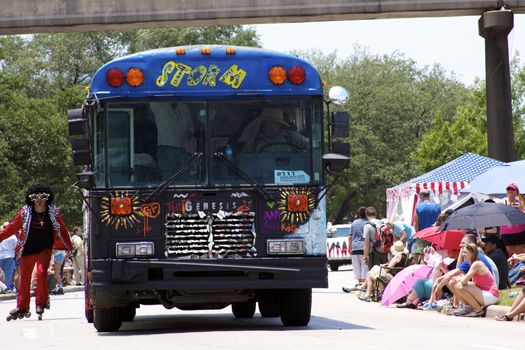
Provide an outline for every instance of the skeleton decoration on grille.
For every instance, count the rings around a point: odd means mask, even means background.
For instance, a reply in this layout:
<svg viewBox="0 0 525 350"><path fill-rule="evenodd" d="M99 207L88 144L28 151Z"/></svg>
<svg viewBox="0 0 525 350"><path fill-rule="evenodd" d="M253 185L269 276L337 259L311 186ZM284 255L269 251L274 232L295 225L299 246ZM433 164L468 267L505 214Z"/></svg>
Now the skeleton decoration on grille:
<svg viewBox="0 0 525 350"><path fill-rule="evenodd" d="M252 257L257 255L255 244L255 231L254 226L255 212L236 212L228 213L220 210L219 212L208 214L201 212L194 214L183 214L173 213L167 215L166 228L166 249L165 253L167 257L192 258L233 258Z"/></svg>

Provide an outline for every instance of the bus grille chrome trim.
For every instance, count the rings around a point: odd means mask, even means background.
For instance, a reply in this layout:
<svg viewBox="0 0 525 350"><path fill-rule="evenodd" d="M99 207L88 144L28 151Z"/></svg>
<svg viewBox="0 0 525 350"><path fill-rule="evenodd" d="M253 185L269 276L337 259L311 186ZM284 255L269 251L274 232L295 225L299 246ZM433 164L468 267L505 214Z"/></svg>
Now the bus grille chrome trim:
<svg viewBox="0 0 525 350"><path fill-rule="evenodd" d="M257 256L255 245L255 231L254 227L255 217L255 212L239 212L222 214L215 213L202 217L198 214L167 214L166 219L166 240L165 255L169 258L240 258Z"/></svg>

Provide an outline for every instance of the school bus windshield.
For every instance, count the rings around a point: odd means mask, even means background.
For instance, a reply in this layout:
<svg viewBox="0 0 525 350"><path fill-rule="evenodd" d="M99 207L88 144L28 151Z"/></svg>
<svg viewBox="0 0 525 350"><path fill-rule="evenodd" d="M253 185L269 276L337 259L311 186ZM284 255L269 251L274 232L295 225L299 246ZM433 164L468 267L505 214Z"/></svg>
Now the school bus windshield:
<svg viewBox="0 0 525 350"><path fill-rule="evenodd" d="M316 184L321 182L322 102L319 97L203 101L187 100L171 100L107 102L95 119L95 133L94 146L97 175L97 186L127 187L132 186L155 186L171 177L187 165L186 170L170 183L175 186L221 186L229 184L248 184L247 178L261 184L291 185L296 184ZM198 151L204 156L190 163L189 158ZM247 176L240 176L239 171Z"/></svg>

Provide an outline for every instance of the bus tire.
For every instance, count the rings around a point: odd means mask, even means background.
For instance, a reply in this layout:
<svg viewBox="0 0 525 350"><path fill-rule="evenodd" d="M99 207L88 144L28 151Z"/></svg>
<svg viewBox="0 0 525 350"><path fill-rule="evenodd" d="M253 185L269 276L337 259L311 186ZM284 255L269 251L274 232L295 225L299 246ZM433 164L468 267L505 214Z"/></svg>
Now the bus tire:
<svg viewBox="0 0 525 350"><path fill-rule="evenodd" d="M118 331L122 324L121 313L121 309L117 307L102 309L94 309L94 326L98 332L111 332Z"/></svg>
<svg viewBox="0 0 525 350"><path fill-rule="evenodd" d="M128 305L126 306L121 308L121 318L122 322L132 322L134 319L136 315L136 309L134 305Z"/></svg>
<svg viewBox="0 0 525 350"><path fill-rule="evenodd" d="M90 301L89 292L89 286L86 282L85 285L84 289L85 305L85 317L88 323L93 323L94 315L93 308Z"/></svg>
<svg viewBox="0 0 525 350"><path fill-rule="evenodd" d="M312 291L311 289L288 289L284 293L280 310L281 320L284 326L305 326L309 323L311 315Z"/></svg>
<svg viewBox="0 0 525 350"><path fill-rule="evenodd" d="M88 323L93 323L94 321L94 314L93 309L90 309L86 308L85 311L85 317Z"/></svg>
<svg viewBox="0 0 525 350"><path fill-rule="evenodd" d="M330 270L333 271L338 271L339 267L339 265L335 263L330 263L329 266Z"/></svg>
<svg viewBox="0 0 525 350"><path fill-rule="evenodd" d="M278 303L273 303L265 301L259 301L258 304L259 310L262 318L280 317L280 304Z"/></svg>
<svg viewBox="0 0 525 350"><path fill-rule="evenodd" d="M237 318L252 318L255 312L256 306L256 305L255 301L247 301L249 302L236 303L232 303L232 312L236 319Z"/></svg>

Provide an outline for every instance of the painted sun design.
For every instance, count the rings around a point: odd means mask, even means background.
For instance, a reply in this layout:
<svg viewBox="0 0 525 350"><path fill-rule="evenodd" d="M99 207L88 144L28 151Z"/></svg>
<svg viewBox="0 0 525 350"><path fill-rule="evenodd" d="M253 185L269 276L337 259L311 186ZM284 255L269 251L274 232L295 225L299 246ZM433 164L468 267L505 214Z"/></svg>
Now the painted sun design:
<svg viewBox="0 0 525 350"><path fill-rule="evenodd" d="M314 209L315 203L315 197L305 186L300 188L288 188L280 190L280 197L277 203L278 205L278 209L281 213L282 222L290 222L292 225L296 223L298 224L302 224L307 221L310 216L310 212Z"/></svg>
<svg viewBox="0 0 525 350"><path fill-rule="evenodd" d="M116 191L114 195L109 197L102 197L100 206L101 208L100 212L102 221L107 225L111 225L117 230L122 227L126 229L129 227L133 227L135 224L140 222L140 217L145 216L141 211L140 201L138 196L132 196L126 191ZM129 209L121 213L115 213L115 207L111 207L116 205L112 201L112 199L123 203L119 206Z"/></svg>

